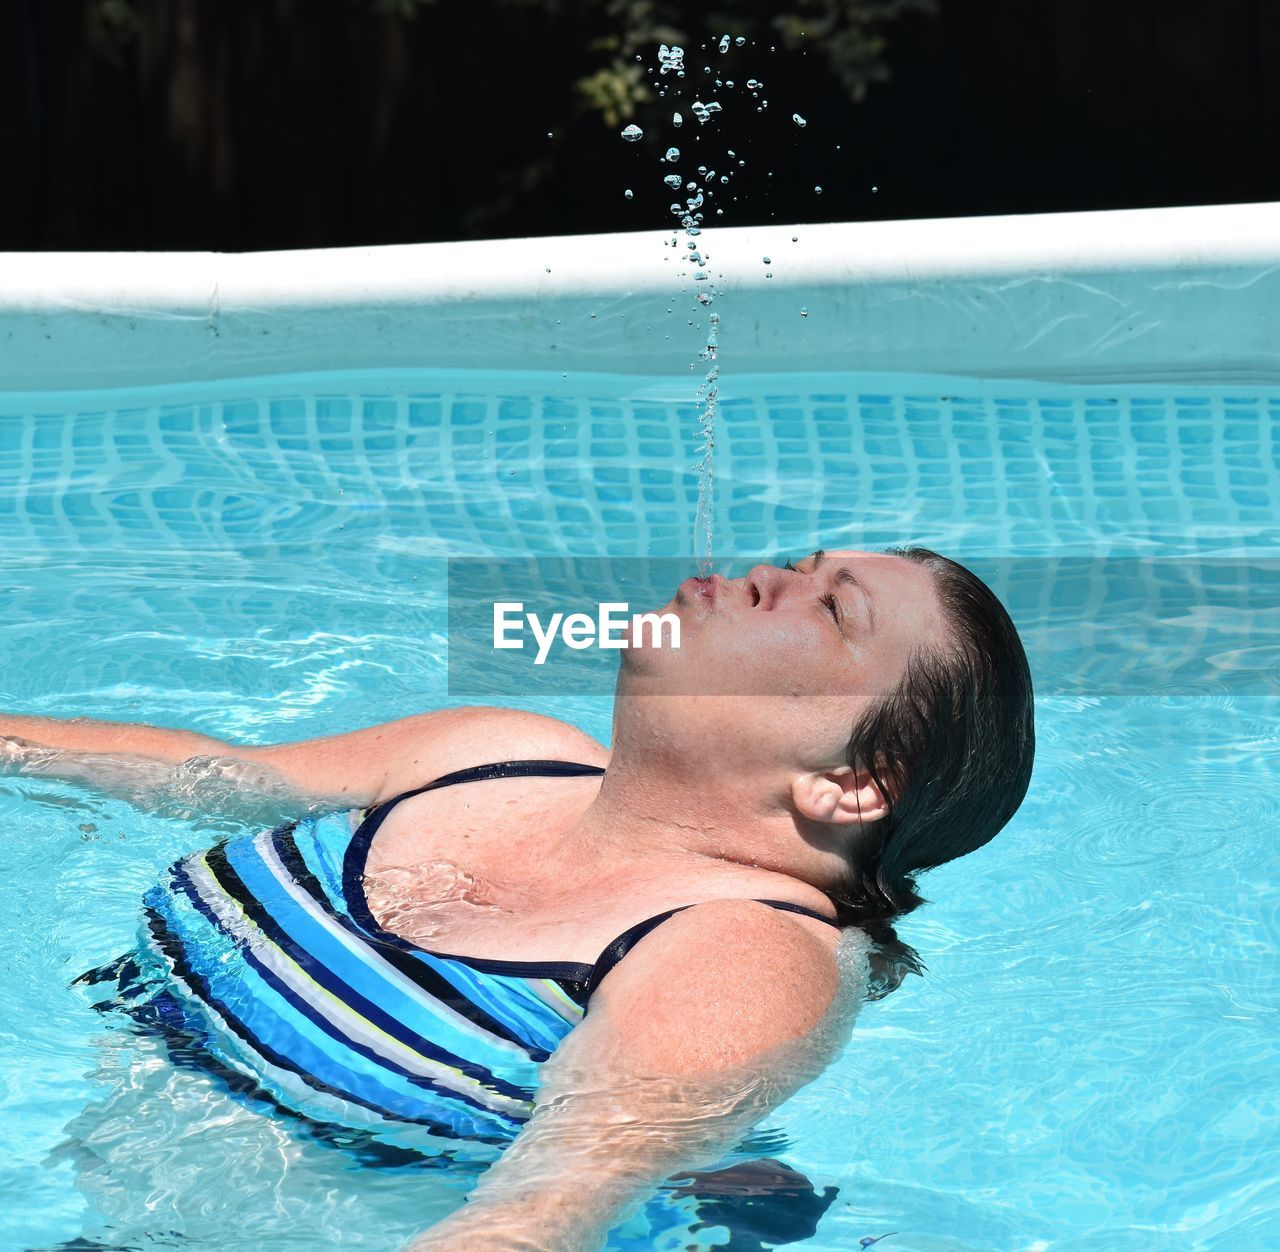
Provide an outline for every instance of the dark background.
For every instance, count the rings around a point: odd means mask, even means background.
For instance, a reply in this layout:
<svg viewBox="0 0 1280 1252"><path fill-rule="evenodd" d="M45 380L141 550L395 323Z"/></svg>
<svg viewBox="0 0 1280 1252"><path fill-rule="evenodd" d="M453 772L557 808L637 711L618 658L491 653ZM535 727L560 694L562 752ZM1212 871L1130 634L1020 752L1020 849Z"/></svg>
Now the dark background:
<svg viewBox="0 0 1280 1252"><path fill-rule="evenodd" d="M749 163L707 209L725 208L719 224L933 217L1280 200L1280 5L1270 0L736 0L700 5L633 0L0 0L0 249L269 249L644 229L670 223L660 155L670 142L685 148L682 174L701 161L723 168L728 145ZM637 99L637 87L655 83L659 40L687 47L684 102ZM698 127L687 106L712 92L703 64L738 83L716 121ZM756 41L721 58L714 45L724 31ZM757 114L744 80L763 78L768 110ZM630 120L647 131L636 145L617 137ZM680 132L669 124L673 106L686 115Z"/></svg>

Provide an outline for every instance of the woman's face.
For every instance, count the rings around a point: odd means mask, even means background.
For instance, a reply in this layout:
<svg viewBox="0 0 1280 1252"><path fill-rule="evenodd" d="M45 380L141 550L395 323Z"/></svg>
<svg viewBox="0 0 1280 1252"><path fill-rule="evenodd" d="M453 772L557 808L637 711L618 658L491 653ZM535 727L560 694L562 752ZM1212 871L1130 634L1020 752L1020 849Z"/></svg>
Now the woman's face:
<svg viewBox="0 0 1280 1252"><path fill-rule="evenodd" d="M818 552L795 562L794 567L761 564L738 579L688 579L661 612L676 613L681 625L681 648L632 647L622 653L618 701L642 697L649 730L663 729L674 745L688 736L718 735L741 764L760 759L765 744L796 744L808 761L844 748L853 722L866 706L898 685L914 647L940 640L944 628L929 570L904 558L858 551Z"/></svg>

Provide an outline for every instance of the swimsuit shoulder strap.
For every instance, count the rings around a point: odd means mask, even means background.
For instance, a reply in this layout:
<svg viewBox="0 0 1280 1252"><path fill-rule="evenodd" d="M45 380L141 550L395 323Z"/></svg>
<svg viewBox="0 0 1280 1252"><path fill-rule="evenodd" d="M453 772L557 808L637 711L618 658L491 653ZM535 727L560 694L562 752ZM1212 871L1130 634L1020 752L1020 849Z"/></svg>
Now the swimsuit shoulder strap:
<svg viewBox="0 0 1280 1252"><path fill-rule="evenodd" d="M395 806L404 800L429 791L453 785L499 778L524 777L568 777L604 774L604 767L558 760L515 760L480 765L448 773L424 785L399 794L368 809L357 833L360 840L367 843Z"/></svg>
<svg viewBox="0 0 1280 1252"><path fill-rule="evenodd" d="M679 912L694 906L688 905L673 908L639 923L621 934L606 947L595 964L586 991L586 1000L592 995L607 974L624 958L634 945L658 926ZM807 907L787 902L768 899L759 899L754 901L778 909L817 919L837 928L842 928L839 922Z"/></svg>

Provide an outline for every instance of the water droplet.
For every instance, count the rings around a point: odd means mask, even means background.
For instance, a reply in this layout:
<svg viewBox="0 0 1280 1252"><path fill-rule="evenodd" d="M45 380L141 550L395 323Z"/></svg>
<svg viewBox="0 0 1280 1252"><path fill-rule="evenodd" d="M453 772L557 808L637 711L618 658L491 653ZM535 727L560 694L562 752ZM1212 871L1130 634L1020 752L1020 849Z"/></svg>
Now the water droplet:
<svg viewBox="0 0 1280 1252"><path fill-rule="evenodd" d="M800 316L806 318L807 318L808 314L807 308L803 307L800 310Z"/></svg>
<svg viewBox="0 0 1280 1252"><path fill-rule="evenodd" d="M762 262L767 265L771 263L771 258L767 256L762 258Z"/></svg>
<svg viewBox="0 0 1280 1252"><path fill-rule="evenodd" d="M664 74L671 71L676 71L680 75L683 71L683 64L684 50L680 45L669 46L661 43L658 56L660 65L660 72Z"/></svg>
<svg viewBox="0 0 1280 1252"><path fill-rule="evenodd" d="M664 155L664 160L673 163L678 161L680 157L680 150L675 147L669 147Z"/></svg>
<svg viewBox="0 0 1280 1252"><path fill-rule="evenodd" d="M762 85L760 81L754 78L752 78L747 80L746 86L750 90L758 90Z"/></svg>
<svg viewBox="0 0 1280 1252"><path fill-rule="evenodd" d="M545 271L546 273L550 273L552 272L551 267L546 267Z"/></svg>
<svg viewBox="0 0 1280 1252"><path fill-rule="evenodd" d="M630 189L626 189L624 192L624 198L628 200L633 199L633 191Z"/></svg>
<svg viewBox="0 0 1280 1252"><path fill-rule="evenodd" d="M545 136L549 139L553 138L553 132L547 132Z"/></svg>
<svg viewBox="0 0 1280 1252"><path fill-rule="evenodd" d="M765 275L764 275L766 279L771 279L772 277L772 273L767 271L766 271Z"/></svg>
<svg viewBox="0 0 1280 1252"><path fill-rule="evenodd" d="M792 115L792 120L798 127L803 128L808 124L805 118L797 113Z"/></svg>
<svg viewBox="0 0 1280 1252"><path fill-rule="evenodd" d="M815 194L822 194L822 187L818 184L814 189Z"/></svg>
<svg viewBox="0 0 1280 1252"><path fill-rule="evenodd" d="M791 238L791 242L796 243L794 242L798 242L798 236L792 236Z"/></svg>
<svg viewBox="0 0 1280 1252"><path fill-rule="evenodd" d="M727 185L729 183L730 179L728 175L723 175L720 179L721 184Z"/></svg>
<svg viewBox="0 0 1280 1252"><path fill-rule="evenodd" d="M680 175L676 174L670 174L663 179L664 183L673 189L679 189L682 181Z"/></svg>
<svg viewBox="0 0 1280 1252"><path fill-rule="evenodd" d="M730 45L730 37L726 34L721 37L718 47L720 52L723 53L727 52Z"/></svg>
<svg viewBox="0 0 1280 1252"><path fill-rule="evenodd" d="M678 215L684 213L684 206L677 203L672 203L669 207L671 212Z"/></svg>
<svg viewBox="0 0 1280 1252"><path fill-rule="evenodd" d="M736 152L731 149L727 150L727 155L732 158L732 157L736 157Z"/></svg>
<svg viewBox="0 0 1280 1252"><path fill-rule="evenodd" d="M878 186L874 185L871 188L872 193L877 193L878 191Z"/></svg>
<svg viewBox="0 0 1280 1252"><path fill-rule="evenodd" d="M736 46L741 47L745 45L746 41L745 37L739 36L734 41Z"/></svg>
<svg viewBox="0 0 1280 1252"><path fill-rule="evenodd" d="M621 133L621 137L628 142L634 142L639 140L643 136L643 132L641 128L634 124L630 124Z"/></svg>
<svg viewBox="0 0 1280 1252"><path fill-rule="evenodd" d="M716 208L716 216L722 216L724 211L720 208Z"/></svg>
<svg viewBox="0 0 1280 1252"><path fill-rule="evenodd" d="M735 85L733 80L726 80L725 85L728 89L733 89Z"/></svg>
<svg viewBox="0 0 1280 1252"><path fill-rule="evenodd" d="M673 115L672 122L675 127L680 127L683 123L682 115L678 112L674 112Z"/></svg>

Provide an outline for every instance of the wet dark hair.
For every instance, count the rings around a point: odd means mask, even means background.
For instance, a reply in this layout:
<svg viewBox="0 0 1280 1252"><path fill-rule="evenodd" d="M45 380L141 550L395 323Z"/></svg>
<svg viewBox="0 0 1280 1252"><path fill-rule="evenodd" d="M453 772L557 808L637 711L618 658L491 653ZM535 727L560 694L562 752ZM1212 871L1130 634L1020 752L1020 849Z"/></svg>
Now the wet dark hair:
<svg viewBox="0 0 1280 1252"><path fill-rule="evenodd" d="M1018 632L1004 607L983 581L959 564L923 547L894 547L884 552L919 564L931 573L944 618L944 638L921 643L909 659L902 682L862 716L851 732L847 761L871 774L890 808L886 816L863 827L846 882L832 895L842 924L860 926L873 939L871 998L880 998L896 988L908 972L921 974L925 967L914 949L897 938L892 921L929 902L918 894L914 875L970 853L990 841L1017 811L1029 786L1035 750L1034 699L1029 665Z"/></svg>

